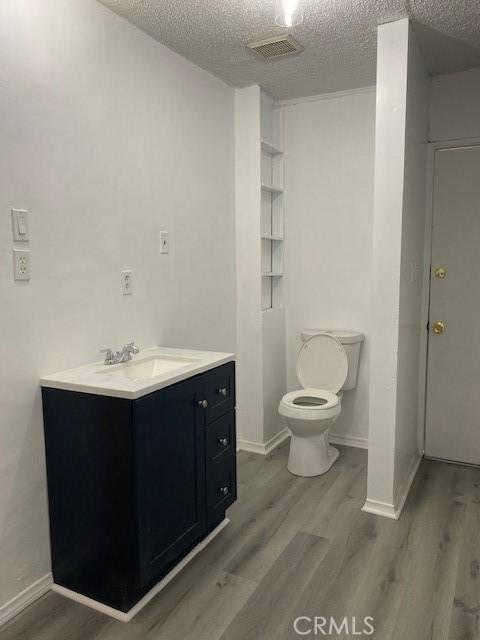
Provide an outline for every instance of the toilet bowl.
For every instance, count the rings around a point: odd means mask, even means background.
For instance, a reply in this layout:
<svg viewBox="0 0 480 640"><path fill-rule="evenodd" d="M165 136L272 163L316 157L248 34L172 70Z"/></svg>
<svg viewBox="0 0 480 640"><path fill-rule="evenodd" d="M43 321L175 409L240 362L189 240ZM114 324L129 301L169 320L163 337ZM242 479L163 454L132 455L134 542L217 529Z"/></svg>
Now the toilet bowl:
<svg viewBox="0 0 480 640"><path fill-rule="evenodd" d="M297 359L297 376L303 388L285 394L279 403L279 412L291 433L290 451L287 468L294 475L309 477L324 474L330 469L339 456L339 451L330 445L328 440L330 428L340 414L342 394L341 390L348 381L348 388L355 388L359 351L359 343L364 339L361 333L340 331L338 338L334 331L324 332L318 330L303 334L304 340ZM348 345L356 347L354 353L341 342L342 337ZM348 374L352 372L354 366L354 379Z"/></svg>

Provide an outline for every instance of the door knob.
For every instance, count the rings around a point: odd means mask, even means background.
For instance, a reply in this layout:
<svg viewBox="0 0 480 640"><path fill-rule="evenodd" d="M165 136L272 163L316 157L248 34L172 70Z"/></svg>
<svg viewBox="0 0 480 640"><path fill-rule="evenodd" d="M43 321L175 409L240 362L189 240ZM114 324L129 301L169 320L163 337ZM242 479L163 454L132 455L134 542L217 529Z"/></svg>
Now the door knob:
<svg viewBox="0 0 480 640"><path fill-rule="evenodd" d="M440 279L444 279L446 275L446 271L443 267L439 267L435 269L435 276Z"/></svg>
<svg viewBox="0 0 480 640"><path fill-rule="evenodd" d="M438 335L444 333L445 329L445 326L443 322L439 321L438 321L434 323L433 328L433 332Z"/></svg>

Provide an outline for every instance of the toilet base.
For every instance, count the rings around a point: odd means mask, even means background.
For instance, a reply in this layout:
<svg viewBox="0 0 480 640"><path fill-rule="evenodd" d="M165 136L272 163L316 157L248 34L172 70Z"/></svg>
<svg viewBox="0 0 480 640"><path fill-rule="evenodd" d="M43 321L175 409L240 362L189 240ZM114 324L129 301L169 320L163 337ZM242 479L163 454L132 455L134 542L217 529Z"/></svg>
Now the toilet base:
<svg viewBox="0 0 480 640"><path fill-rule="evenodd" d="M324 474L329 470L339 457L339 451L328 443L328 431L313 437L299 437L292 434L291 439L289 457L287 467L288 471L294 475L302 477L311 477Z"/></svg>

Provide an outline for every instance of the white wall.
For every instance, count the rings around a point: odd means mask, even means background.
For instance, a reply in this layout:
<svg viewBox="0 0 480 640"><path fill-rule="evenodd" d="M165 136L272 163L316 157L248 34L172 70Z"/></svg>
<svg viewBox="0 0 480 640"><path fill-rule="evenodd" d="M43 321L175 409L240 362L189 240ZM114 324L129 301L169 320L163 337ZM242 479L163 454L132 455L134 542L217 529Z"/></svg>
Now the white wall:
<svg viewBox="0 0 480 640"><path fill-rule="evenodd" d="M286 283L288 389L293 390L299 386L296 374L296 362L301 330L306 327L331 327L356 329L366 334L366 341L362 347L359 377L357 389L344 394L341 415L332 430L335 435L364 439L368 438L368 370L370 331L371 250L373 218L375 91L368 89L360 92L326 95L317 100L285 105L286 245Z"/></svg>
<svg viewBox="0 0 480 640"><path fill-rule="evenodd" d="M264 91L260 90L260 131L262 139L280 148L283 148L283 120L281 107L277 101Z"/></svg>
<svg viewBox="0 0 480 640"><path fill-rule="evenodd" d="M274 100L255 85L235 90L235 182L237 265L237 442L242 449L265 452L265 445L285 427L278 413L278 404L286 389L285 324L285 310L281 308L270 309L262 313L261 288L262 255L261 240L261 177L262 171L261 138L278 145L282 143L279 112L274 106Z"/></svg>
<svg viewBox="0 0 480 640"><path fill-rule="evenodd" d="M287 428L278 412L279 401L287 391L286 379L287 375L286 354L286 319L285 298L280 294L274 304L282 305L262 312L263 394L263 443L267 443ZM282 110L277 101L264 91L260 91L260 138L280 148L283 149L284 126ZM273 172L274 176L269 175L264 179L268 183L272 182L281 185L285 182L280 159ZM276 284L282 289L284 283L280 281ZM271 167L271 163L267 162L267 167ZM282 216L285 220L285 209ZM262 161L262 171L265 165Z"/></svg>
<svg viewBox="0 0 480 640"><path fill-rule="evenodd" d="M286 392L286 321L285 308L278 308L262 312L263 387L263 443L267 443L285 428L282 418L278 412L278 408L280 400Z"/></svg>
<svg viewBox="0 0 480 640"><path fill-rule="evenodd" d="M134 338L142 347L157 344L235 351L234 128L233 90L154 41L92 0L3 0L0 9L0 286L2 336L0 390L0 607L50 570L41 403L38 382L39 376L99 359L100 347L117 347ZM31 211L32 282L13 283L10 207L26 208ZM133 269L135 293L129 298L120 294L120 269ZM164 228L171 232L171 254L160 257L158 231Z"/></svg>
<svg viewBox="0 0 480 640"><path fill-rule="evenodd" d="M430 123L429 138L431 142L480 137L480 68L464 72L433 77L431 88Z"/></svg>
<svg viewBox="0 0 480 640"><path fill-rule="evenodd" d="M375 171L375 208L373 234L373 261L370 380L370 424L367 510L378 510L386 515L396 516L407 488L412 466L418 459L417 444L419 369L419 340L421 309L421 278L418 272L423 264L423 233L425 221L425 187L428 93L428 80L408 20L404 19L378 27Z"/></svg>
<svg viewBox="0 0 480 640"><path fill-rule="evenodd" d="M424 411L419 405L419 389L426 382L420 378L420 372L424 370L424 363L420 362L421 338L426 334L426 328L422 321L422 290L425 247L424 239L426 208L426 184L430 81L420 52L413 33L410 28L408 44L408 63L405 138L405 153L403 183L403 200L399 319L398 342L396 428L395 449L394 504L398 504L405 484L409 482L409 474L418 457L418 432L421 427L419 420ZM425 394L421 393L422 401Z"/></svg>
<svg viewBox="0 0 480 640"><path fill-rule="evenodd" d="M261 260L260 227L260 89L257 85L235 90L235 199L236 221L237 297L237 426L237 439L250 442L263 443L263 368L260 267Z"/></svg>

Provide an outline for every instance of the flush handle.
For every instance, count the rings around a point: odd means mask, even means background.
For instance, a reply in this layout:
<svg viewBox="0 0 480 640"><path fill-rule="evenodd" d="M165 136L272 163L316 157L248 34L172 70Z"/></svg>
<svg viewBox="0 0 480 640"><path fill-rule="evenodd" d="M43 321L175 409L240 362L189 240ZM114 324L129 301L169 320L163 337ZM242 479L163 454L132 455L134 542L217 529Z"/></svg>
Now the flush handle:
<svg viewBox="0 0 480 640"><path fill-rule="evenodd" d="M440 279L444 279L446 275L446 271L445 268L441 267L439 267L435 269L435 276Z"/></svg>
<svg viewBox="0 0 480 640"><path fill-rule="evenodd" d="M438 335L444 333L445 331L445 325L442 321L438 321L434 323L433 328L433 332Z"/></svg>

